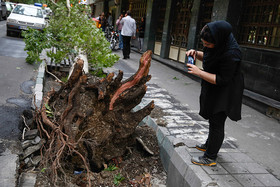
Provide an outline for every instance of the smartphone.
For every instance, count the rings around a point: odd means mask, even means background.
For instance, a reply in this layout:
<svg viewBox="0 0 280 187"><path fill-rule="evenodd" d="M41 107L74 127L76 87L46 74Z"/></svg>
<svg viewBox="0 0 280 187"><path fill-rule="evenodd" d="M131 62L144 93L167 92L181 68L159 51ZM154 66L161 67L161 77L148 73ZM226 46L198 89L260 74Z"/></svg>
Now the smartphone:
<svg viewBox="0 0 280 187"><path fill-rule="evenodd" d="M194 60L193 56L187 56L187 58L185 62L185 68L188 72L188 68L187 64L194 64Z"/></svg>

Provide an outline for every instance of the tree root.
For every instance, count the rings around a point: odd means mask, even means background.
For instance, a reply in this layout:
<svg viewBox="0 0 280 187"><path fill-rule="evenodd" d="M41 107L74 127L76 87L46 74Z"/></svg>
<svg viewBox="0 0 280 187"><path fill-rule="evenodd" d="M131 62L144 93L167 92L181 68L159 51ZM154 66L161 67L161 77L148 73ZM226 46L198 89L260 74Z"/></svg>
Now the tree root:
<svg viewBox="0 0 280 187"><path fill-rule="evenodd" d="M50 178L53 184L57 186L61 175L62 175L66 184L67 177L66 166L69 167L67 163L70 160L75 161L75 167L84 168L87 172L87 185L91 186L90 174L93 169L101 169L105 163L111 159L122 156L125 152L133 143L133 134L137 125L145 116L149 115L154 107L153 101L145 107L135 113L131 110L140 103L146 92L147 87L145 83L152 78L148 75L151 59L152 52L148 51L141 57L138 71L131 77L127 80L122 82L123 74L122 70L114 79L114 73L110 73L107 77L93 83L89 81L89 77L83 74L83 61L80 60L75 64L74 69L66 84L62 85L61 89L55 93L54 88L44 96L41 110L36 109L36 120L40 135L48 140L42 151L42 164L46 167L50 166Z"/></svg>

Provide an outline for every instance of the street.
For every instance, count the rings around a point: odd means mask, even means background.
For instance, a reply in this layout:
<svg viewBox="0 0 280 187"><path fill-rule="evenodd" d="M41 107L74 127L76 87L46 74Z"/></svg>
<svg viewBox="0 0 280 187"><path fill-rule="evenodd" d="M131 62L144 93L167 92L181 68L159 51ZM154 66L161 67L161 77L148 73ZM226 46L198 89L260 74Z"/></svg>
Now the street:
<svg viewBox="0 0 280 187"><path fill-rule="evenodd" d="M24 50L24 44L23 39L16 36L10 37L6 37L6 21L0 21L0 62L1 66L0 71L0 79L1 77L0 86L0 93L1 129L0 138L10 138L14 139L17 138L19 132L17 127L20 116L19 116L22 111L29 108L31 104L31 98L32 92L31 88L34 84L34 78L36 74L34 65L30 65L25 62L26 54Z"/></svg>
<svg viewBox="0 0 280 187"><path fill-rule="evenodd" d="M31 105L32 95L32 87L35 83L36 70L36 65L30 65L25 62L26 53L24 50L24 44L23 39L16 36L10 37L6 37L6 21L0 21L0 62L1 66L0 71L0 120L0 153L4 152L17 144L20 132L18 126L21 119L21 114L24 109L29 109ZM264 167L277 178L280 179L280 126L279 122L260 113L243 104L242 113L242 120L237 122L227 120L226 125L226 136L225 140L249 156ZM199 109L199 104L200 84L182 73L164 65L157 61L153 60L151 66L150 73L153 77L149 82L147 95L153 95L149 87L155 88L169 93L170 97L174 98L173 104L178 103L187 108L189 113L198 113ZM116 72L120 69L124 71L124 77L128 77L136 71L139 65L140 54L132 52L129 60L122 60L122 54L121 51L114 52L121 57L119 62L115 64L113 68L107 70ZM1 164L0 162L0 180L4 178ZM163 104L159 95L157 104ZM201 118L201 121L207 122ZM17 150L11 150L13 153Z"/></svg>
<svg viewBox="0 0 280 187"><path fill-rule="evenodd" d="M20 131L18 127L22 117L21 117L23 110L30 109L32 97L32 86L35 84L34 79L36 75L35 67L34 65L30 65L25 62L26 54L24 50L25 45L22 38L17 36L9 37L6 36L6 21L0 21L0 66L1 64L0 73L0 144L0 177L1 185L6 186L13 186L15 178L9 177L16 174L16 162L17 158Z"/></svg>

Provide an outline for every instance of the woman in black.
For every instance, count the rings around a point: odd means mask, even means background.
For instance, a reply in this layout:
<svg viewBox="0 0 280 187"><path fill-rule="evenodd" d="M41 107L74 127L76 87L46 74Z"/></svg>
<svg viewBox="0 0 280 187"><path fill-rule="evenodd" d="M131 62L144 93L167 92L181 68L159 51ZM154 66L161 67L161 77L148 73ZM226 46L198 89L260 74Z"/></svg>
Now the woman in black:
<svg viewBox="0 0 280 187"><path fill-rule="evenodd" d="M205 151L204 155L199 157L192 157L192 163L200 165L215 166L217 155L220 149L224 139L224 127L226 118L228 117L232 120L237 121L241 119L241 109L244 84L243 76L240 69L241 57L241 52L237 43L232 33L232 27L227 21L217 21L206 24L201 31L201 39L204 47L203 51L198 51L191 49L185 54L203 61L203 71L193 64L188 64L188 73L199 76L202 80L201 84L200 105L200 110L199 114L204 118L209 120L209 131L208 138L205 144L197 145L196 148L202 151Z"/></svg>

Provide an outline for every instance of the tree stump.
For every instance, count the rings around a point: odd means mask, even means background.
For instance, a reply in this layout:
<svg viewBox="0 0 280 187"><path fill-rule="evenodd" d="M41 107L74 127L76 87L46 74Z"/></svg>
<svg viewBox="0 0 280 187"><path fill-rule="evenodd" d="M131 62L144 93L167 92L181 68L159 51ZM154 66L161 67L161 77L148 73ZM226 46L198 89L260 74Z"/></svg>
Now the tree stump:
<svg viewBox="0 0 280 187"><path fill-rule="evenodd" d="M60 90L56 92L52 90L44 97L42 107L37 116L37 122L42 135L48 140L45 146L43 164L51 165L52 173L52 180L56 182L58 171L70 167L66 162L72 162L78 167L86 169L88 172L102 169L104 163L114 158L122 156L130 145L136 141L133 135L136 127L145 116L149 115L154 107L153 100L146 107L134 113L132 109L140 103L146 92L147 86L144 84L152 78L148 74L151 61L152 51L147 51L141 56L139 67L137 72L127 80L123 81L123 72L120 70L116 78L112 72L105 78L96 81L89 75L83 74L83 60L78 60L70 77L67 83L63 85Z"/></svg>

